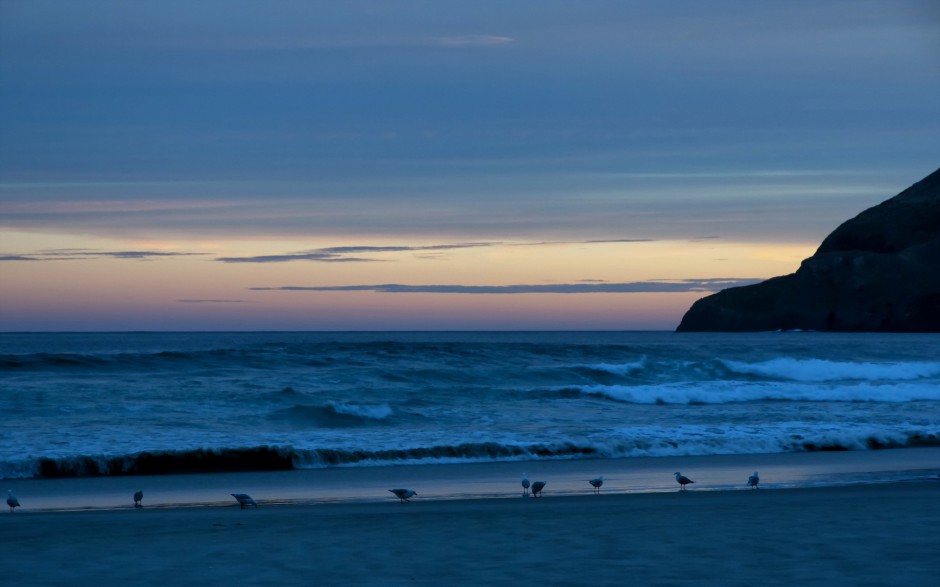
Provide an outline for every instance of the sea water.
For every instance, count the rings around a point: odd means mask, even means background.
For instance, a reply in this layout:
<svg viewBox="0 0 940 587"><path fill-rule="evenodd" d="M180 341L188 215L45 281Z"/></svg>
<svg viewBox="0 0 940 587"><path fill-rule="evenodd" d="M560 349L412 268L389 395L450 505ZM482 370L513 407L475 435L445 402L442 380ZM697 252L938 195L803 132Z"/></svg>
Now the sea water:
<svg viewBox="0 0 940 587"><path fill-rule="evenodd" d="M552 459L580 459L747 454L940 446L940 335L800 333L710 334L659 332L458 333L190 333L0 334L0 479L338 467Z"/></svg>

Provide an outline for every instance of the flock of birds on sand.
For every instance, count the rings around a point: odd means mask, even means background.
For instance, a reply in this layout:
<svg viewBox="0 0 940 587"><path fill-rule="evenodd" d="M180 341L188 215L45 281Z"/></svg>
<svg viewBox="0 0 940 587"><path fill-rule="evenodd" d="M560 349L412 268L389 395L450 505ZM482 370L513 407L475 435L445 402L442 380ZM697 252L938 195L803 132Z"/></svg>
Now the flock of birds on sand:
<svg viewBox="0 0 940 587"><path fill-rule="evenodd" d="M540 497L547 483L543 481L530 482L526 473L522 473L521 483L523 490L523 497L528 497L530 493L534 497ZM398 488L388 490L397 497L402 504L409 502L410 498L416 496L417 492L413 489ZM257 508L258 504L250 495L242 493L234 493L232 494L242 510L250 506ZM20 507L20 502L12 490L8 490L6 502L10 509L10 513L14 512L16 507ZM676 481L680 486L680 491L686 491L686 486L696 482L678 472L674 473ZM605 477L601 475L587 481L593 488L595 494L599 494ZM748 477L747 484L752 489L758 489L760 479L757 470ZM134 508L142 508L143 490L138 490L133 494Z"/></svg>

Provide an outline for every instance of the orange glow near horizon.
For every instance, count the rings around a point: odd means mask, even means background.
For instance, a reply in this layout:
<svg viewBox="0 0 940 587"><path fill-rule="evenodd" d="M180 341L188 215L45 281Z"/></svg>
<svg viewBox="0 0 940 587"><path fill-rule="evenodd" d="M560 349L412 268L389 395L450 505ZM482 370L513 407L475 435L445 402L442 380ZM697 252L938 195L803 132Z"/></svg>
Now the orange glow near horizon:
<svg viewBox="0 0 940 587"><path fill-rule="evenodd" d="M224 240L190 241L143 239L128 241L19 233L4 239L5 251L42 252L38 261L4 261L0 295L4 302L0 325L3 330L516 330L674 329L689 306L706 292L666 293L534 293L490 294L351 291L259 291L251 288L312 287L391 284L414 285L492 286L615 283L714 278L764 278L791 272L813 251L813 246L704 241L493 243L478 247L393 251L361 250L365 247L406 246L388 241L358 239L315 243L285 240L253 241ZM361 249L344 255L369 261L326 262L310 261L224 263L217 258L276 255L353 245ZM189 255L118 258L107 255L116 251L146 251ZM52 259L61 250L73 250L74 258ZM429 248L445 241L425 243Z"/></svg>

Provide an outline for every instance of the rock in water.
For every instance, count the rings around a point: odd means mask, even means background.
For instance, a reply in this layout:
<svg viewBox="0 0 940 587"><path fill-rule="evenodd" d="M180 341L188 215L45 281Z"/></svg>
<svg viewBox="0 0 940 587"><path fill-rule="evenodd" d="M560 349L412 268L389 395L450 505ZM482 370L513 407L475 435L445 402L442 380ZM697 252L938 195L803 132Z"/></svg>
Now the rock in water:
<svg viewBox="0 0 940 587"><path fill-rule="evenodd" d="M805 330L859 332L940 332L940 173L939 169L893 198L863 212L842 224L825 239L813 256L805 260L795 273L747 286L727 289L696 301L682 319L677 331L742 331Z"/></svg>

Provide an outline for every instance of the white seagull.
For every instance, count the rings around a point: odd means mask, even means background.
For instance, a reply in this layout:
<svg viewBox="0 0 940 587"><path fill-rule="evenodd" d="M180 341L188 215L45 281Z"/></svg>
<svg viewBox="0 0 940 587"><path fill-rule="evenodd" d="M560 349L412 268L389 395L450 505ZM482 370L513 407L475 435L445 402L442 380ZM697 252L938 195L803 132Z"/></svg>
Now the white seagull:
<svg viewBox="0 0 940 587"><path fill-rule="evenodd" d="M138 508L142 507L141 500L142 502L143 494L143 490L139 490L134 493L134 494L133 498L135 503L134 504L135 507Z"/></svg>
<svg viewBox="0 0 940 587"><path fill-rule="evenodd" d="M602 474L596 478L588 481L594 488L594 493L599 494L601 486L604 484L604 478Z"/></svg>
<svg viewBox="0 0 940 587"><path fill-rule="evenodd" d="M523 495L524 497L528 495L528 491L530 486L530 482L526 474L527 473L522 473L521 484L523 488Z"/></svg>
<svg viewBox="0 0 940 587"><path fill-rule="evenodd" d="M246 494L239 493L235 495L233 492L232 496L236 499L239 504L241 509L245 509L248 505L252 505L257 509L258 505L252 497Z"/></svg>
<svg viewBox="0 0 940 587"><path fill-rule="evenodd" d="M13 493L12 490L8 490L6 501L7 504L10 508L10 512L13 513L15 507L20 507L20 504L17 498Z"/></svg>
<svg viewBox="0 0 940 587"><path fill-rule="evenodd" d="M531 490L534 497L540 497L542 490L547 483L543 481L534 481L531 486Z"/></svg>
<svg viewBox="0 0 940 587"><path fill-rule="evenodd" d="M408 499L418 494L415 491L411 489L398 488L389 490L391 492L400 499L402 504L410 500Z"/></svg>
<svg viewBox="0 0 940 587"><path fill-rule="evenodd" d="M747 484L753 489L759 489L758 486L760 480L757 470L748 478Z"/></svg>
<svg viewBox="0 0 940 587"><path fill-rule="evenodd" d="M684 491L687 484L696 483L687 477L683 476L680 472L675 472L675 477L676 481L680 484L680 491Z"/></svg>

